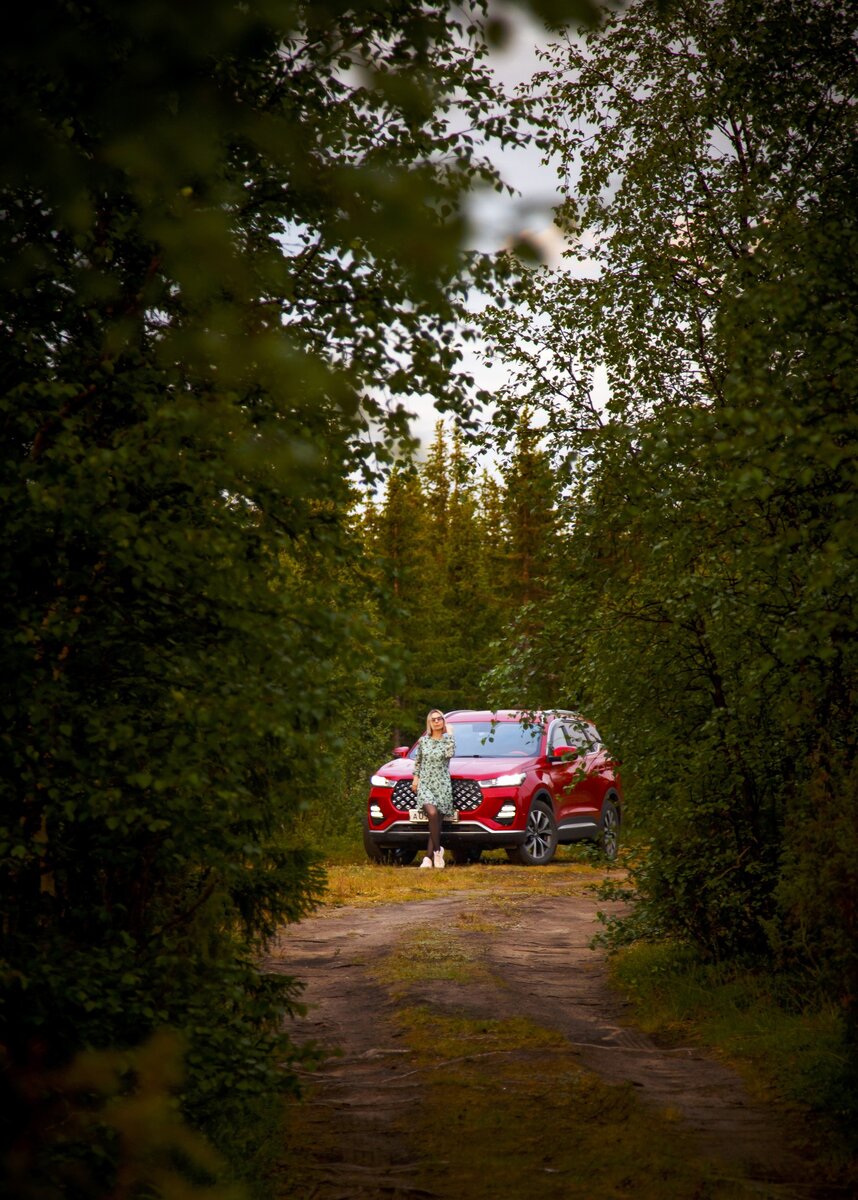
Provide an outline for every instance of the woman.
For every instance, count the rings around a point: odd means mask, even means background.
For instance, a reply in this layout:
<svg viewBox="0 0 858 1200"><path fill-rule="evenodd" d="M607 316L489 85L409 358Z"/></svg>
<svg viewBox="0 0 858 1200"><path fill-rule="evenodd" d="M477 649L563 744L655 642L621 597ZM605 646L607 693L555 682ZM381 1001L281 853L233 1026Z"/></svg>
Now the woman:
<svg viewBox="0 0 858 1200"><path fill-rule="evenodd" d="M417 795L418 806L426 812L429 824L429 838L426 855L420 864L420 868L441 868L445 867L440 838L442 814L449 816L455 812L448 764L455 753L455 740L448 730L443 713L435 708L427 714L426 731L417 744L412 789Z"/></svg>

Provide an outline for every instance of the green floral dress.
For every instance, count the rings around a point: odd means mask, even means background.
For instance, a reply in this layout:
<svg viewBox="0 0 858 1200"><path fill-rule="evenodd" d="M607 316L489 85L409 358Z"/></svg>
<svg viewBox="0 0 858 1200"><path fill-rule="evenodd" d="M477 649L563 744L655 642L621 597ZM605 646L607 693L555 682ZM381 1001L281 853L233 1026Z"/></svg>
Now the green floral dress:
<svg viewBox="0 0 858 1200"><path fill-rule="evenodd" d="M455 741L452 734L444 733L439 740L425 734L419 739L416 750L414 772L420 779L417 794L417 803L421 807L428 803L436 806L438 811L449 817L455 810L448 764L455 753Z"/></svg>

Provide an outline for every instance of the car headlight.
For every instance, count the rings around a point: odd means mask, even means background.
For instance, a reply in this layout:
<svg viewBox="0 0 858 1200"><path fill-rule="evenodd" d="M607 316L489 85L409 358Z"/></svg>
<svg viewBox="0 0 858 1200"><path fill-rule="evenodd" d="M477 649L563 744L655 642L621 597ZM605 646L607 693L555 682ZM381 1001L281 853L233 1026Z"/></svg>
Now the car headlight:
<svg viewBox="0 0 858 1200"><path fill-rule="evenodd" d="M511 774L501 775L491 779L477 781L480 787L484 788L497 787L516 787L523 783L526 777L524 773Z"/></svg>
<svg viewBox="0 0 858 1200"><path fill-rule="evenodd" d="M390 788L394 788L396 781L379 775L372 775L370 781L372 786L377 787Z"/></svg>

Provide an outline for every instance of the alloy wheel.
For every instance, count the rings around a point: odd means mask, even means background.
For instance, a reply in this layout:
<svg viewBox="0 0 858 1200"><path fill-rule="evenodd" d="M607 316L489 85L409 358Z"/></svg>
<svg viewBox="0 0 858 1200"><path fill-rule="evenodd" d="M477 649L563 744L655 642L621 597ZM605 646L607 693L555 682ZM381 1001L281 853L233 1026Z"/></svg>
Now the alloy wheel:
<svg viewBox="0 0 858 1200"><path fill-rule="evenodd" d="M612 801L606 801L602 821L601 845L606 858L612 861L617 857L619 845L619 836L620 820L618 810Z"/></svg>

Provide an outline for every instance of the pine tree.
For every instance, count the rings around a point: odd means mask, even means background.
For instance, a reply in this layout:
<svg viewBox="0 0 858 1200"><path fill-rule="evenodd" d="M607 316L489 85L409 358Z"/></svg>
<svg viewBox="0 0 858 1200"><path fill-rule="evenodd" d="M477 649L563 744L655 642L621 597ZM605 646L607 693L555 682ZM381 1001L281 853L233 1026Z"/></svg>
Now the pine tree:
<svg viewBox="0 0 858 1200"><path fill-rule="evenodd" d="M435 426L435 435L426 460L421 469L421 473L429 511L434 531L438 538L437 544L440 565L447 536L451 490L451 471L444 422L439 420Z"/></svg>
<svg viewBox="0 0 858 1200"><path fill-rule="evenodd" d="M532 415L528 409L523 409L515 426L513 452L503 466L504 502L507 519L509 565L509 597L515 611L524 605L532 609L547 595L549 574L555 549L555 539L559 525L557 507L558 483L547 451L540 446L541 433L532 424Z"/></svg>
<svg viewBox="0 0 858 1200"><path fill-rule="evenodd" d="M424 615L429 605L430 580L435 569L430 544L429 509L420 476L412 466L396 467L390 474L382 503L373 509L367 523L369 553L376 578L382 636L386 659L386 677L389 699L384 715L392 733L392 746L413 740L422 727L421 710L422 699L416 695L415 681L420 675L426 651Z"/></svg>

